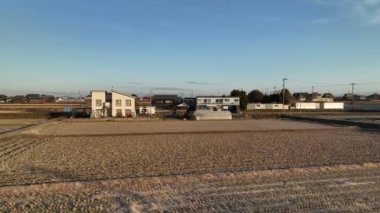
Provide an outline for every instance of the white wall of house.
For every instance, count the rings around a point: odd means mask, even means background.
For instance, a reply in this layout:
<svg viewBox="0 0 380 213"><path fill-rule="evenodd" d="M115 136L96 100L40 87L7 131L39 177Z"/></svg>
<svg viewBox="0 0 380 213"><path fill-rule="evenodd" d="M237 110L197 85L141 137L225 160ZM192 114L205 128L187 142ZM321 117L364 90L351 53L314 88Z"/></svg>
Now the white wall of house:
<svg viewBox="0 0 380 213"><path fill-rule="evenodd" d="M200 110L202 111L198 111L194 112L194 115L196 120L231 120L232 118L232 113L228 111L208 111Z"/></svg>
<svg viewBox="0 0 380 213"><path fill-rule="evenodd" d="M342 102L335 102L333 103L322 103L321 105L322 109L342 109L343 111L344 107L344 103Z"/></svg>
<svg viewBox="0 0 380 213"><path fill-rule="evenodd" d="M154 115L156 110L154 109L157 107L153 106L139 106L139 114Z"/></svg>
<svg viewBox="0 0 380 213"><path fill-rule="evenodd" d="M266 104L256 103L249 103L247 106L247 110L253 110L264 109L266 108L265 105Z"/></svg>
<svg viewBox="0 0 380 213"><path fill-rule="evenodd" d="M104 107L106 100L106 91L91 91L91 95L92 101L91 108L92 110L91 117L96 118L100 118L104 116Z"/></svg>
<svg viewBox="0 0 380 213"><path fill-rule="evenodd" d="M285 109L285 110L289 109L289 106L288 105L278 104L265 104L265 109L280 110Z"/></svg>
<svg viewBox="0 0 380 213"><path fill-rule="evenodd" d="M135 103L135 98L131 96L126 95L112 91L112 116L115 117L120 116L124 117L129 115L127 114L129 114L134 117L136 116Z"/></svg>
<svg viewBox="0 0 380 213"><path fill-rule="evenodd" d="M295 108L298 109L320 109L320 103L308 102L298 102L296 103L295 104Z"/></svg>
<svg viewBox="0 0 380 213"><path fill-rule="evenodd" d="M322 96L318 96L314 98L313 97L312 102L332 102L335 100L332 98L323 98Z"/></svg>
<svg viewBox="0 0 380 213"><path fill-rule="evenodd" d="M239 97L211 97L203 96L205 97L199 96L201 97L197 97L196 101L197 109L205 107L209 109L209 110L213 110L213 108L217 108L218 111L227 110L228 110L228 106L237 106L237 108L240 104L240 100Z"/></svg>

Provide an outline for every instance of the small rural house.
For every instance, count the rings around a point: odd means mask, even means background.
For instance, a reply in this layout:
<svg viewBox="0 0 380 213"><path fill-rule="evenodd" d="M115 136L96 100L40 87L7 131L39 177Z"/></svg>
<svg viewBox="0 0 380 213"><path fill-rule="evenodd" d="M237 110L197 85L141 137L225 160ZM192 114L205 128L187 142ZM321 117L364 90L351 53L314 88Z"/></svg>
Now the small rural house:
<svg viewBox="0 0 380 213"><path fill-rule="evenodd" d="M321 108L324 109L336 109L343 110L344 108L344 103L342 102L337 102L329 103L325 102L327 103L321 103Z"/></svg>
<svg viewBox="0 0 380 213"><path fill-rule="evenodd" d="M135 102L135 97L119 92L114 91L110 92L104 91L91 91L91 95L92 99L91 106L92 111L91 116L92 118L115 117L136 117Z"/></svg>
<svg viewBox="0 0 380 213"><path fill-rule="evenodd" d="M154 106L139 106L139 115L155 115L156 107Z"/></svg>
<svg viewBox="0 0 380 213"><path fill-rule="evenodd" d="M320 103L310 102L298 102L294 104L296 109L320 109Z"/></svg>
<svg viewBox="0 0 380 213"><path fill-rule="evenodd" d="M272 103L270 104L265 104L265 109L274 110L287 110L289 109L289 105L278 104L276 103Z"/></svg>
<svg viewBox="0 0 380 213"><path fill-rule="evenodd" d="M259 110L266 109L266 108L265 104L259 103L248 103L247 108L247 110Z"/></svg>
<svg viewBox="0 0 380 213"><path fill-rule="evenodd" d="M157 109L161 109L170 110L182 102L182 98L176 95L155 95L151 97L151 102L152 106L156 106Z"/></svg>

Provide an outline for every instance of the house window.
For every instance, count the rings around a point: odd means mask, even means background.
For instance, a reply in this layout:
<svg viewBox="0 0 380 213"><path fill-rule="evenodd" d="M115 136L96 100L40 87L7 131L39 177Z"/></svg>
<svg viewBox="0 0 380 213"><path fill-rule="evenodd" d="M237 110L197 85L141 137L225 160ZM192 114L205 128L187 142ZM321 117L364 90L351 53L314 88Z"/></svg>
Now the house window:
<svg viewBox="0 0 380 213"><path fill-rule="evenodd" d="M115 105L118 107L122 106L121 105L121 100L119 99L117 99Z"/></svg>
<svg viewBox="0 0 380 213"><path fill-rule="evenodd" d="M129 106L127 107L131 106L131 100L126 100L126 106Z"/></svg>
<svg viewBox="0 0 380 213"><path fill-rule="evenodd" d="M222 103L223 100L221 99L216 99L216 103Z"/></svg>
<svg viewBox="0 0 380 213"><path fill-rule="evenodd" d="M203 99L203 103L207 104L205 103L207 103L207 99Z"/></svg>
<svg viewBox="0 0 380 213"><path fill-rule="evenodd" d="M96 100L96 105L97 107L101 107L102 105L102 100Z"/></svg>
<svg viewBox="0 0 380 213"><path fill-rule="evenodd" d="M117 117L121 117L122 115L122 110L120 109L116 109L116 115Z"/></svg>
<svg viewBox="0 0 380 213"><path fill-rule="evenodd" d="M173 100L165 100L165 103L168 104L172 104L173 102Z"/></svg>
<svg viewBox="0 0 380 213"><path fill-rule="evenodd" d="M210 104L211 104L211 99L207 99L207 103Z"/></svg>
<svg viewBox="0 0 380 213"><path fill-rule="evenodd" d="M225 102L229 102L231 100L229 99L224 99Z"/></svg>
<svg viewBox="0 0 380 213"><path fill-rule="evenodd" d="M239 99L235 99L235 102L239 102Z"/></svg>

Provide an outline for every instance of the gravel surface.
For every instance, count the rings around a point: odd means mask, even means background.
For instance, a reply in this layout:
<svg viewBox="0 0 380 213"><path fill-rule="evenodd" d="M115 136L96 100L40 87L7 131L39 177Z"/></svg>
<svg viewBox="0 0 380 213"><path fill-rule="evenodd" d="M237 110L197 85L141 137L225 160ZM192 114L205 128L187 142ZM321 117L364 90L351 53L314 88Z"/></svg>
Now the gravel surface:
<svg viewBox="0 0 380 213"><path fill-rule="evenodd" d="M300 122L287 120L271 119L267 119L255 120L252 119L248 120L215 121L155 121L133 122L120 122L104 121L82 122L69 121L57 123L58 124L48 126L39 130L39 133L43 135L77 135L110 134L147 133L183 132L196 132L219 131L238 131L261 130L293 130L316 129L325 129L336 128L336 126L327 125L312 123Z"/></svg>

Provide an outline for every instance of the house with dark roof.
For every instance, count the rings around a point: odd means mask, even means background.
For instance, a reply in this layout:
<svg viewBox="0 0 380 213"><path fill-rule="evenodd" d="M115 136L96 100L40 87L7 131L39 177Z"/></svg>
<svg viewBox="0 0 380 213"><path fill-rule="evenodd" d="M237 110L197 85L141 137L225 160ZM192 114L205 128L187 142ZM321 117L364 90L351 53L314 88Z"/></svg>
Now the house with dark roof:
<svg viewBox="0 0 380 213"><path fill-rule="evenodd" d="M182 98L176 95L155 95L151 97L151 100L152 106L156 106L158 110L159 109L165 109L169 110L173 109L182 102Z"/></svg>

